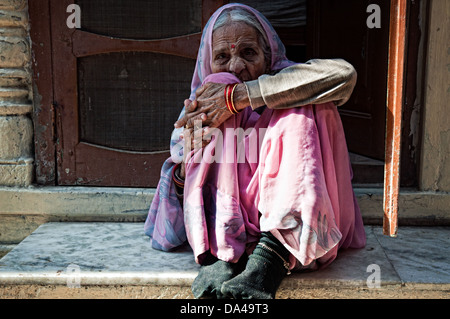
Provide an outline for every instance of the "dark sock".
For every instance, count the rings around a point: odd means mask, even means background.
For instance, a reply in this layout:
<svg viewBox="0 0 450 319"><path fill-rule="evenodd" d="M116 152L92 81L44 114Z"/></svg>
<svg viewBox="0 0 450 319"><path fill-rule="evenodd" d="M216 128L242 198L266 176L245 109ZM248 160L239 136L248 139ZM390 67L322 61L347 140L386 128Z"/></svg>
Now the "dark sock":
<svg viewBox="0 0 450 319"><path fill-rule="evenodd" d="M281 282L288 272L284 263L280 255L288 263L290 252L270 233L265 231L262 235L258 245L249 257L245 270L239 275L223 283L221 290L222 294L228 297L239 299L271 299L275 298L275 294ZM272 251L276 251L280 256L279 256Z"/></svg>
<svg viewBox="0 0 450 319"><path fill-rule="evenodd" d="M195 279L191 287L194 297L197 298L207 299L216 298L220 299L224 297L221 292L221 287L223 283L237 275L244 270L248 256L243 255L237 263L226 262L213 257L208 257L207 261L201 267L198 275Z"/></svg>

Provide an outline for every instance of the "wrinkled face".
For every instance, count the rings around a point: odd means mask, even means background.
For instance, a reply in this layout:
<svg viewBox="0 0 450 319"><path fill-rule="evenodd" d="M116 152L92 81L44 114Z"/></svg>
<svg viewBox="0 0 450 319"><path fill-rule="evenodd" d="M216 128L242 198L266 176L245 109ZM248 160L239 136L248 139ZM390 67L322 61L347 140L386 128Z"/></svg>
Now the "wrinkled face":
<svg viewBox="0 0 450 319"><path fill-rule="evenodd" d="M231 24L221 27L214 31L212 38L212 58L211 67L213 73L224 72L232 73L242 81L256 80L261 75L268 72L268 64L265 59L263 51L258 40L258 31L254 28L243 22L232 22Z"/></svg>

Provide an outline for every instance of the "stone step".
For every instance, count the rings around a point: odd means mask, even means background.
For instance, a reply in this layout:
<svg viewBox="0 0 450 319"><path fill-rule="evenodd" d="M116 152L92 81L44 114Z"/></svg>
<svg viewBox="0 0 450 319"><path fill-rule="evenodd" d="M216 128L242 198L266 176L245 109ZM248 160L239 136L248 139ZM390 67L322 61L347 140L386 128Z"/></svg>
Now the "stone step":
<svg viewBox="0 0 450 319"><path fill-rule="evenodd" d="M23 88L28 86L30 82L30 73L24 68L0 68L0 87L4 88L13 87L21 87Z"/></svg>
<svg viewBox="0 0 450 319"><path fill-rule="evenodd" d="M0 99L4 99L13 100L24 100L28 97L29 93L29 92L27 88L9 88L1 87L0 90Z"/></svg>
<svg viewBox="0 0 450 319"><path fill-rule="evenodd" d="M143 234L143 223L130 223L67 222L63 223L47 223L42 225L0 260L0 298L13 298L24 295L28 298L50 298L57 293L59 297L106 298L128 297L145 298L192 298L189 288L199 269L188 245L173 252L163 252L152 249L149 238ZM418 298L448 298L450 289L450 227L402 227L397 238L391 238L383 235L380 226L366 226L367 236L367 246L363 249L343 250L335 261L326 269L307 273L296 273L283 280L276 298L362 298L367 297L392 298L408 296Z"/></svg>
<svg viewBox="0 0 450 319"><path fill-rule="evenodd" d="M24 115L31 113L33 109L33 107L31 103L26 103L6 101L2 98L0 98L0 116Z"/></svg>
<svg viewBox="0 0 450 319"><path fill-rule="evenodd" d="M138 188L47 186L11 187L0 187L0 244L17 244L32 233L39 225L48 222L144 222L155 192L155 188ZM425 192L410 190L401 190L399 201L399 217L400 227L407 226L426 225L450 226L448 211L450 204L450 196L444 192ZM358 202L365 225L381 225L383 221L383 188L355 188L355 194ZM0 171L2 162L0 158ZM4 176L0 174L0 180Z"/></svg>

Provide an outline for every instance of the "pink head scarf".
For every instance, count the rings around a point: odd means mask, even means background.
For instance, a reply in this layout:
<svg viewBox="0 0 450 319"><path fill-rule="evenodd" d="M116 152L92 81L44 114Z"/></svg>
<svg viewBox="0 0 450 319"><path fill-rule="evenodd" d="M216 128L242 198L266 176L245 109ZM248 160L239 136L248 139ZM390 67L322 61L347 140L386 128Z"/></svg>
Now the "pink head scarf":
<svg viewBox="0 0 450 319"><path fill-rule="evenodd" d="M191 100L195 98L195 91L199 88L206 77L212 73L211 68L212 36L215 23L224 10L232 8L242 8L252 13L258 20L266 34L271 51L271 70L273 71L280 70L288 66L294 64L286 58L285 52L285 48L276 32L266 18L258 11L248 6L241 4L233 3L221 7L213 14L205 26L201 40L197 58L197 61L191 85Z"/></svg>
<svg viewBox="0 0 450 319"><path fill-rule="evenodd" d="M249 11L256 17L265 33L266 38L271 51L271 71L278 71L296 63L287 59L285 48L278 35L268 20L258 11L246 5L237 3L232 3L220 7L210 18L204 28L198 52L196 64L191 84L191 93L189 99L194 100L196 91L204 82L207 77L212 74L211 66L212 58L212 40L214 25L224 10L228 9L239 8ZM179 138L184 129L181 128L173 130L171 138L171 153L172 161L176 163L181 162L183 158L183 141ZM178 118L182 118L186 112L184 106Z"/></svg>

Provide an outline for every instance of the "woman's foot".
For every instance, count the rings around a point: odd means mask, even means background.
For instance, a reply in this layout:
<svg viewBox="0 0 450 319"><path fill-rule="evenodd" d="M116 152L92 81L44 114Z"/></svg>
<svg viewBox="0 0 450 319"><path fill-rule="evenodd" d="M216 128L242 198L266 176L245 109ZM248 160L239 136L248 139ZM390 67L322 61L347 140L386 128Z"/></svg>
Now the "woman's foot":
<svg viewBox="0 0 450 319"><path fill-rule="evenodd" d="M225 262L214 257L207 262L207 264L201 267L198 275L194 281L191 288L195 298L206 299L213 299L215 298L220 299L224 297L221 292L221 287L224 282L230 280L244 270L247 260L247 256L245 255L236 263Z"/></svg>
<svg viewBox="0 0 450 319"><path fill-rule="evenodd" d="M289 252L271 233L263 233L260 241L249 258L245 269L242 273L231 279L223 283L221 288L221 292L225 297L239 299L273 299L280 284L283 279L289 272L289 265L287 262L289 259Z"/></svg>

